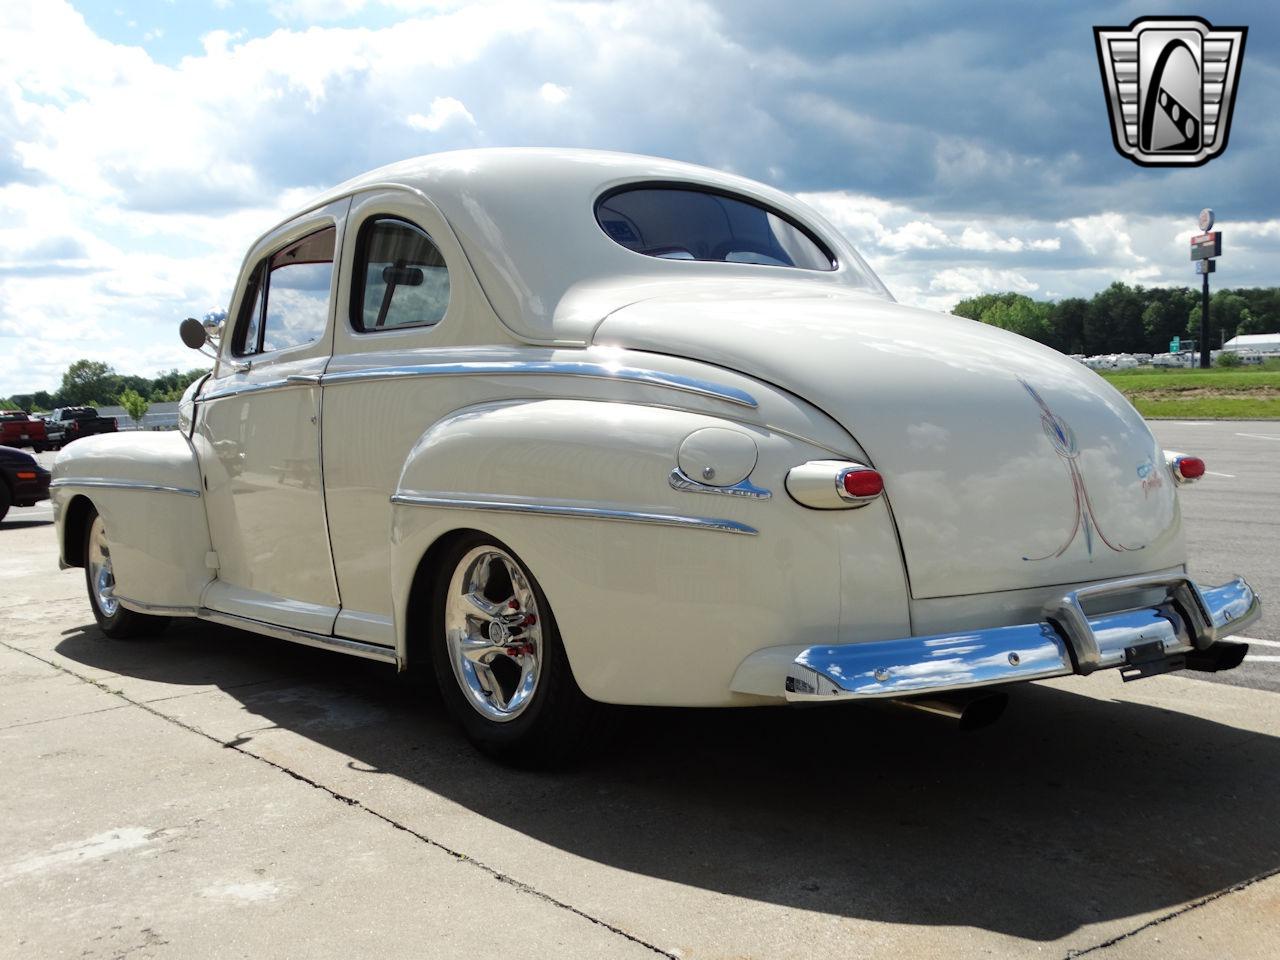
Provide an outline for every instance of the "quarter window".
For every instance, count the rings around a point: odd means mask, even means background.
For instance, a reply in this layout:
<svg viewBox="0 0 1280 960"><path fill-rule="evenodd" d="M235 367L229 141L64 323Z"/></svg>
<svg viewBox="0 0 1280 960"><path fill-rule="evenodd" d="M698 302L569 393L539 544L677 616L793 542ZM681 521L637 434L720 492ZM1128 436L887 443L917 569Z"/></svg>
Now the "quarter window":
<svg viewBox="0 0 1280 960"><path fill-rule="evenodd" d="M596 217L603 231L617 243L635 252L663 259L729 262L830 271L835 267L834 257L805 229L782 214L743 198L715 192L664 185L645 185L617 190L597 202Z"/></svg>
<svg viewBox="0 0 1280 960"><path fill-rule="evenodd" d="M444 317L449 302L450 290L448 271L438 248L425 232L409 222L393 218L378 218L366 222L360 232L357 248L352 296L352 323L357 331L366 332L434 325Z"/></svg>
<svg viewBox="0 0 1280 960"><path fill-rule="evenodd" d="M316 341L324 334L328 318L336 232L336 228L330 227L296 241L260 263L246 289L244 311L237 326L237 335L233 342L233 351L238 357L304 345Z"/></svg>

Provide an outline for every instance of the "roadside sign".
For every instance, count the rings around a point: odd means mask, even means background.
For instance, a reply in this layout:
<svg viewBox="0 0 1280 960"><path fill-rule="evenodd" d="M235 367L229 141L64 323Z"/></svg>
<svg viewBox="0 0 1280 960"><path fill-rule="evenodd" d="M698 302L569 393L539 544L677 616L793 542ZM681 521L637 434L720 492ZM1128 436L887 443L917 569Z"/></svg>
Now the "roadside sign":
<svg viewBox="0 0 1280 960"><path fill-rule="evenodd" d="M1221 255L1221 231L1213 231L1191 237L1191 260L1203 260L1213 258Z"/></svg>
<svg viewBox="0 0 1280 960"><path fill-rule="evenodd" d="M1181 337L1175 336L1170 340L1169 353L1172 354L1176 354L1180 352L1181 342Z"/></svg>
<svg viewBox="0 0 1280 960"><path fill-rule="evenodd" d="M1216 271L1216 261L1212 259L1195 260L1195 267L1196 273L1206 275Z"/></svg>

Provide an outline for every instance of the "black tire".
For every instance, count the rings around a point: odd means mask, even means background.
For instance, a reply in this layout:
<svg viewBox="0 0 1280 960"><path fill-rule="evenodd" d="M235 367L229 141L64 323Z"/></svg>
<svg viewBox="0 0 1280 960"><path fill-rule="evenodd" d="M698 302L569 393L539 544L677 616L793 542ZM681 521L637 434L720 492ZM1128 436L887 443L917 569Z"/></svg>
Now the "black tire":
<svg viewBox="0 0 1280 960"><path fill-rule="evenodd" d="M101 524L96 509L90 507L85 523L85 531L83 551L86 585L92 610L99 627L106 636L112 639L126 639L141 636L154 636L163 631L169 621L168 617L141 614L117 604L110 612L104 608L95 583L96 568L91 559L94 555L93 540ZM105 548L109 568L109 543ZM102 531L105 541L105 527Z"/></svg>
<svg viewBox="0 0 1280 960"><path fill-rule="evenodd" d="M454 542L443 557L433 576L430 630L427 640L439 690L448 710L463 729L469 740L486 755L507 764L527 768L557 767L577 758L600 740L607 708L585 697L574 678L549 603L534 575L515 553L495 539L478 533L465 535ZM447 598L454 575L469 553L485 546L502 552L515 562L535 597L541 628L541 652L537 683L527 704L515 718L497 722L473 707L454 668L446 635Z"/></svg>
<svg viewBox="0 0 1280 960"><path fill-rule="evenodd" d="M0 521L3 521L12 503L11 496L8 486L4 479L0 477Z"/></svg>

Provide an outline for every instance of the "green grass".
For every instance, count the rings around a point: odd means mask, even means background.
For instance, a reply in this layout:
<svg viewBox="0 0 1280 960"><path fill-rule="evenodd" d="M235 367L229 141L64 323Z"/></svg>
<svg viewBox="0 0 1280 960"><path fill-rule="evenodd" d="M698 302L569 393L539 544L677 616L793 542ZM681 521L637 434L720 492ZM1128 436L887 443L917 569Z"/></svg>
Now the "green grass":
<svg viewBox="0 0 1280 960"><path fill-rule="evenodd" d="M1280 361L1270 360L1260 366L1211 370L1185 369L1154 370L1150 368L1106 372L1101 374L1128 398L1143 415L1149 417L1200 419L1280 419Z"/></svg>

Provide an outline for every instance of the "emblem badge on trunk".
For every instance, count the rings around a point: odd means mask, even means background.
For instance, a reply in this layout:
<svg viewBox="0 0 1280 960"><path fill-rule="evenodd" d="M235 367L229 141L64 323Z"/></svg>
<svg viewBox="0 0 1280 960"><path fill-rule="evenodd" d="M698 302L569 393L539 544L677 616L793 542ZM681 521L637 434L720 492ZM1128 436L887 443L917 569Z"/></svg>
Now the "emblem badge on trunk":
<svg viewBox="0 0 1280 960"><path fill-rule="evenodd" d="M1123 552L1144 549L1113 543L1099 527L1084 479L1080 472L1078 462L1079 450L1074 433L1064 420L1053 412L1040 394L1025 380L1018 378L1019 382L1040 408L1042 429L1067 468L1074 495L1074 523L1066 539L1057 550L1038 557L1023 556L1024 560L1033 562L1060 557L1066 552L1082 529L1088 555L1092 559L1094 534L1112 551Z"/></svg>
<svg viewBox="0 0 1280 960"><path fill-rule="evenodd" d="M1197 166L1220 154L1226 147L1248 27L1215 27L1199 17L1150 17L1134 20L1129 27L1094 27L1094 34L1116 151L1142 166Z"/></svg>

